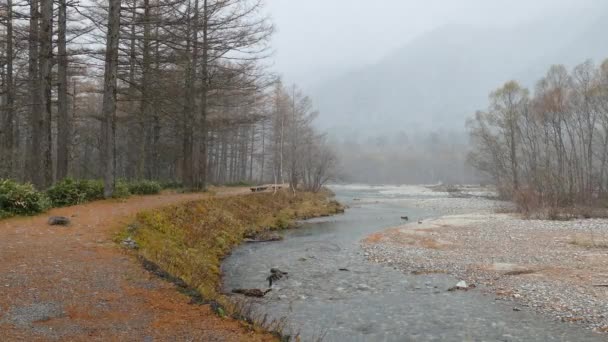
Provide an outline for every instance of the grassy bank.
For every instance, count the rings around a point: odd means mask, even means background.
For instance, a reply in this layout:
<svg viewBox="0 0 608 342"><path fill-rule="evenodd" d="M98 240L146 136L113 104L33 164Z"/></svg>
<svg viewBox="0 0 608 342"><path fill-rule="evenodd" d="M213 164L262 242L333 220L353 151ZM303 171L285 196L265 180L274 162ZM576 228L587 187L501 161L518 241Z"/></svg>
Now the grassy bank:
<svg viewBox="0 0 608 342"><path fill-rule="evenodd" d="M219 290L221 276L220 271L221 260L248 235L270 230L285 229L293 225L294 220L332 215L343 211L343 207L335 201L331 200L331 194L327 192L317 193L299 193L295 196L289 191L280 191L275 194L265 193L224 197L213 197L181 205L145 212L138 214L134 223L123 233L123 237L130 236L140 245L138 252L143 258L156 264L165 271L173 276L181 279L201 294L205 300L212 300L227 304Z"/></svg>

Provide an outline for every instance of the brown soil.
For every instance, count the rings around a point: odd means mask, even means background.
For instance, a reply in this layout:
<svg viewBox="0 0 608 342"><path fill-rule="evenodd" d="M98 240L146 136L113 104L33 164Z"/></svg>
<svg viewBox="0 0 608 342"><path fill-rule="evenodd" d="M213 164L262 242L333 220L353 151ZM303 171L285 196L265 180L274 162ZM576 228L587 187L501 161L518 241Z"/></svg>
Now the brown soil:
<svg viewBox="0 0 608 342"><path fill-rule="evenodd" d="M133 254L124 250L113 241L116 233L131 221L136 213L140 211L210 196L205 194L163 194L154 196L135 197L122 201L103 201L65 208L55 209L48 213L34 217L16 218L0 221L0 334L2 341L45 341L49 340L92 341L267 341L274 340L271 335L252 332L238 321L217 317L207 305L190 305L189 298L176 291L174 286L152 275L143 269ZM48 216L69 216L72 222L69 227L47 226ZM218 196L246 193L248 188L217 189Z"/></svg>

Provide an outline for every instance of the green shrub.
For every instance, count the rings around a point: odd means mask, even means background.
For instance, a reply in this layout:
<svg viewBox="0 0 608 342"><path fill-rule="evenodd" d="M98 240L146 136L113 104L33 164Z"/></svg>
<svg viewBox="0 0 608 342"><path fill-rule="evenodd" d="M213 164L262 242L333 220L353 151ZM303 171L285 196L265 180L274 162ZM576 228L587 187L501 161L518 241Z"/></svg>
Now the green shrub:
<svg viewBox="0 0 608 342"><path fill-rule="evenodd" d="M16 215L33 215L44 211L49 208L49 201L43 193L39 192L30 184L21 184L11 180L0 180L0 217L6 217Z"/></svg>
<svg viewBox="0 0 608 342"><path fill-rule="evenodd" d="M128 189L131 194L136 195L145 195L158 194L162 190L162 186L158 182L152 181L142 180L140 181L136 181L128 183Z"/></svg>
<svg viewBox="0 0 608 342"><path fill-rule="evenodd" d="M131 194L130 190L129 189L129 183L128 183L124 181L120 180L116 182L114 190L112 197L115 198L128 198Z"/></svg>
<svg viewBox="0 0 608 342"><path fill-rule="evenodd" d="M181 182L175 181L165 181L161 183L160 184L161 188L164 189L179 189L183 188L183 184Z"/></svg>
<svg viewBox="0 0 608 342"><path fill-rule="evenodd" d="M98 180L75 180L71 178L66 178L53 186L47 190L47 194L53 206L59 207L75 205L85 203L91 201L103 199L103 182Z"/></svg>

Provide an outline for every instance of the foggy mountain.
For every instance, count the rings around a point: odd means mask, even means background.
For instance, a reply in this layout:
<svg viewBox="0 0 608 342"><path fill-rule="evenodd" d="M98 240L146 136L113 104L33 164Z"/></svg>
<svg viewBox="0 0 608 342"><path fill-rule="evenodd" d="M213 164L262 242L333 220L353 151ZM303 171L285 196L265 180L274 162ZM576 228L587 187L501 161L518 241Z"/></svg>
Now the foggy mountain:
<svg viewBox="0 0 608 342"><path fill-rule="evenodd" d="M365 137L380 135L393 135L399 132L416 132L436 130L463 131L466 119L476 111L486 107L489 92L513 78L533 90L535 81L541 77L551 64L564 64L571 67L590 58L599 63L608 56L604 33L608 31L607 17L599 13L608 13L608 6L598 4L596 9L587 8L537 19L527 24L509 28L480 28L463 25L447 25L421 35L384 58L379 63L350 71L313 87L311 93L316 105L322 114L318 123L334 137Z"/></svg>

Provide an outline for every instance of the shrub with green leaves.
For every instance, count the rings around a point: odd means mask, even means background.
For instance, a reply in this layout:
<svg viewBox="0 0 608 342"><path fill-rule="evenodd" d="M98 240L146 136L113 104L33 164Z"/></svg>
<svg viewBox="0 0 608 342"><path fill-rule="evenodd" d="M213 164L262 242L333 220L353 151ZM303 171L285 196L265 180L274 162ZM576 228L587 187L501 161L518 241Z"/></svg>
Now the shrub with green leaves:
<svg viewBox="0 0 608 342"><path fill-rule="evenodd" d="M131 194L136 195L144 195L159 194L162 189L161 184L155 181L142 180L140 181L135 181L128 183L128 189Z"/></svg>
<svg viewBox="0 0 608 342"><path fill-rule="evenodd" d="M115 183L114 191L112 197L116 199L119 198L128 198L131 194L130 190L129 189L129 183L125 181L121 180L120 180Z"/></svg>
<svg viewBox="0 0 608 342"><path fill-rule="evenodd" d="M71 178L66 178L56 184L47 190L47 194L54 207L61 207L75 205L102 199L104 198L103 189L103 182L99 180L75 180Z"/></svg>
<svg viewBox="0 0 608 342"><path fill-rule="evenodd" d="M177 181L163 181L165 182L160 183L162 189L180 189L184 187L182 183Z"/></svg>
<svg viewBox="0 0 608 342"><path fill-rule="evenodd" d="M31 183L21 184L11 180L0 180L0 217L7 217L17 215L33 215L47 210L50 205L48 200L44 194L36 190Z"/></svg>

